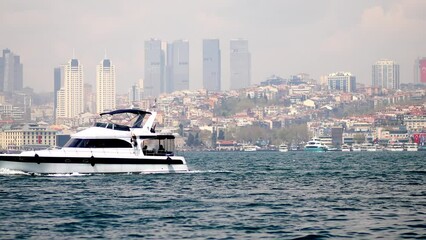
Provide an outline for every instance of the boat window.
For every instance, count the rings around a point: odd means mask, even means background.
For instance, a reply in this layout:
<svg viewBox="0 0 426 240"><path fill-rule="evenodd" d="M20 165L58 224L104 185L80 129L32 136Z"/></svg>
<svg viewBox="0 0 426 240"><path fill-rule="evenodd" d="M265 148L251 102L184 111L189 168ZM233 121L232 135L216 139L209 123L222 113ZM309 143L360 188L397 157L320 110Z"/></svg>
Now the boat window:
<svg viewBox="0 0 426 240"><path fill-rule="evenodd" d="M132 145L128 142L124 140L118 139L70 139L65 145L64 147L75 148L132 148Z"/></svg>
<svg viewBox="0 0 426 240"><path fill-rule="evenodd" d="M173 155L174 149L175 151L174 139L170 139L165 138L161 139L144 139L143 141L142 148L144 155L153 155L160 156Z"/></svg>
<svg viewBox="0 0 426 240"><path fill-rule="evenodd" d="M113 123L102 123L96 122L94 126L96 127L105 128L116 130L125 131L130 131L130 130L129 126L121 125Z"/></svg>

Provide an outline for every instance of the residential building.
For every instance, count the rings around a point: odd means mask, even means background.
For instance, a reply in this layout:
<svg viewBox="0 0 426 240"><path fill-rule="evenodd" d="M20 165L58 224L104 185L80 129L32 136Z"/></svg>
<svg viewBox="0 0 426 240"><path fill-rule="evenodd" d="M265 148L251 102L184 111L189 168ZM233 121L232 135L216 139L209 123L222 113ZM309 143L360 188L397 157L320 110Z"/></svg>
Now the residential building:
<svg viewBox="0 0 426 240"><path fill-rule="evenodd" d="M57 110L57 118L73 118L77 116L84 111L83 88L84 81L83 76L83 67L78 59L72 58L64 68L64 86L58 91L57 98L58 103Z"/></svg>
<svg viewBox="0 0 426 240"><path fill-rule="evenodd" d="M164 91L164 86L165 56L164 52L162 48L162 44L161 40L155 39L152 39L145 41L145 61L144 86L143 84L144 92L144 97L156 97Z"/></svg>
<svg viewBox="0 0 426 240"><path fill-rule="evenodd" d="M219 43L219 39L204 39L203 42L203 86L206 90L219 92L221 89L221 55Z"/></svg>
<svg viewBox="0 0 426 240"><path fill-rule="evenodd" d="M407 130L412 131L418 131L418 132L426 130L426 115L405 115L403 120L404 124L405 125Z"/></svg>
<svg viewBox="0 0 426 240"><path fill-rule="evenodd" d="M248 49L248 41L243 39L232 39L230 42L230 85L231 89L239 89L248 87L251 83L251 55Z"/></svg>
<svg viewBox="0 0 426 240"><path fill-rule="evenodd" d="M356 88L356 77L354 76L349 72L335 72L337 73L332 73L328 75L327 80L328 78L328 89L330 90L334 90L346 92L355 92Z"/></svg>
<svg viewBox="0 0 426 240"><path fill-rule="evenodd" d="M393 61L391 60L384 59L377 61L372 67L372 86L374 87L378 87L388 89L399 89L400 80L399 65Z"/></svg>
<svg viewBox="0 0 426 240"><path fill-rule="evenodd" d="M116 107L116 82L115 67L112 63L110 59L103 59L97 67L96 74L96 112L99 113L105 112L107 110L114 110Z"/></svg>
<svg viewBox="0 0 426 240"><path fill-rule="evenodd" d="M141 90L138 84L133 84L129 90L128 93L129 105L131 105L135 102L137 102L141 100Z"/></svg>

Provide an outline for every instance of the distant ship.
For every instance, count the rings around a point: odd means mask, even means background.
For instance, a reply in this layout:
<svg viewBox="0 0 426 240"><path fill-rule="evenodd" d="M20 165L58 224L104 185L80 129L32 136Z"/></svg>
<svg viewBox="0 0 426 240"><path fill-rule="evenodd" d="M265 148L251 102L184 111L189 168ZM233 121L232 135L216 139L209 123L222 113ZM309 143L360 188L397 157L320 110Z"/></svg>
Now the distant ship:
<svg viewBox="0 0 426 240"><path fill-rule="evenodd" d="M406 143L405 146L405 150L408 151L418 151L418 147L417 143Z"/></svg>
<svg viewBox="0 0 426 240"><path fill-rule="evenodd" d="M257 147L254 145L243 145L243 151L250 152L252 152L257 151Z"/></svg>
<svg viewBox="0 0 426 240"><path fill-rule="evenodd" d="M312 138L312 140L308 141L304 148L304 151L315 152L324 152L328 150L327 146L323 144L319 138Z"/></svg>
<svg viewBox="0 0 426 240"><path fill-rule="evenodd" d="M285 144L281 144L280 146L279 144L278 151L281 152L288 152L288 150L289 150L287 145Z"/></svg>
<svg viewBox="0 0 426 240"><path fill-rule="evenodd" d="M345 144L344 143L341 147L341 151L346 152L351 151L351 149L349 145Z"/></svg>

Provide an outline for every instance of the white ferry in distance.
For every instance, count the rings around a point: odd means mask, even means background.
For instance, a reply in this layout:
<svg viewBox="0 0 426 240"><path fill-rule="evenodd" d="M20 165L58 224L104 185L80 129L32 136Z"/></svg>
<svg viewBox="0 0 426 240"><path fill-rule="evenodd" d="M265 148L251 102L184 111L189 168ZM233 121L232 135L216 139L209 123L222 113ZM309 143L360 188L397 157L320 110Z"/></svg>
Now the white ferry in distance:
<svg viewBox="0 0 426 240"><path fill-rule="evenodd" d="M343 144L341 147L341 151L343 152L347 152L351 151L351 147L347 144Z"/></svg>
<svg viewBox="0 0 426 240"><path fill-rule="evenodd" d="M278 151L281 152L288 152L288 150L289 150L287 145L285 144L281 144L280 146L279 144Z"/></svg>
<svg viewBox="0 0 426 240"><path fill-rule="evenodd" d="M389 151L404 151L404 144L399 142L394 142L396 143L392 143L387 146L386 150Z"/></svg>
<svg viewBox="0 0 426 240"><path fill-rule="evenodd" d="M315 152L324 152L328 150L327 146L321 142L322 141L318 138L312 138L312 140L308 141L304 148L304 151Z"/></svg>
<svg viewBox="0 0 426 240"><path fill-rule="evenodd" d="M413 143L415 142L411 143L406 143L405 146L405 150L408 151L418 151L418 147L417 143Z"/></svg>
<svg viewBox="0 0 426 240"><path fill-rule="evenodd" d="M353 144L355 145L352 145L352 151L356 152L360 152L362 149L361 150L361 145L357 144Z"/></svg>
<svg viewBox="0 0 426 240"><path fill-rule="evenodd" d="M36 151L26 151L19 154L0 154L0 168L35 173L136 173L156 173L187 172L188 168L184 157L174 155L175 148L173 135L165 135L157 134L153 126L157 113L145 111L137 109L123 109L100 114L101 116L108 116L112 117L120 114L133 115L133 121L130 126L117 124L110 121L106 123L97 123L92 127L72 135L71 139L60 149L51 149ZM144 123L145 116L149 116L146 120Z"/></svg>
<svg viewBox="0 0 426 240"><path fill-rule="evenodd" d="M244 150L242 151L251 152L257 151L257 147L254 145L243 145L242 149Z"/></svg>

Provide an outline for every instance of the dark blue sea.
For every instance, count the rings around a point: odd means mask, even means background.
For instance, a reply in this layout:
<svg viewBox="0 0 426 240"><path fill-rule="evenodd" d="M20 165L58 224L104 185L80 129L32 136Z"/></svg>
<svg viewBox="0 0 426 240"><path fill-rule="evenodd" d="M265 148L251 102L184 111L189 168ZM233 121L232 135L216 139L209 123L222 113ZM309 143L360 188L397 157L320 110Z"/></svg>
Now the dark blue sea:
<svg viewBox="0 0 426 240"><path fill-rule="evenodd" d="M0 175L0 239L92 239L96 238L119 239L334 239L352 238L357 239L382 239L426 238L426 152L338 152L316 153L294 152L283 153L275 152L185 152L191 172L178 174L67 175L50 175L32 176L4 171Z"/></svg>

